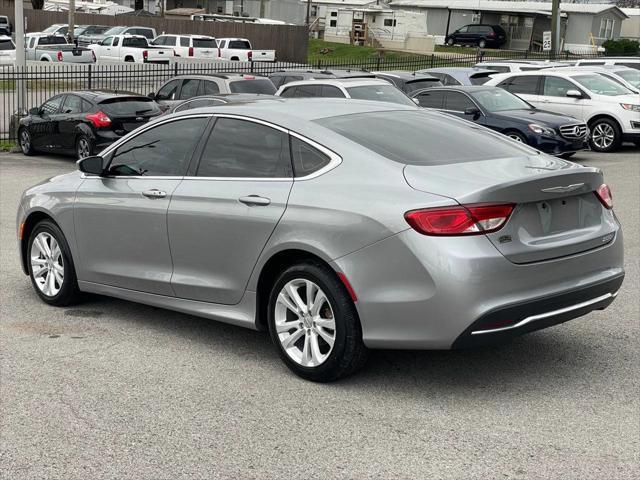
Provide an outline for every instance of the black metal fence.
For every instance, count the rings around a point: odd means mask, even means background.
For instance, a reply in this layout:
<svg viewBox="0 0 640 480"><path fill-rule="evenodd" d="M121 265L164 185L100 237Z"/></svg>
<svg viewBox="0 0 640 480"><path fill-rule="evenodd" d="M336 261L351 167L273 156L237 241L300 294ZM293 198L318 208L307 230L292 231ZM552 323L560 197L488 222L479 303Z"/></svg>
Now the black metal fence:
<svg viewBox="0 0 640 480"><path fill-rule="evenodd" d="M483 51L472 51L468 54L455 54L441 53L420 56L387 58L383 57L341 61L322 60L309 64L285 62L270 63L266 62L235 62L177 63L166 65L142 64L89 64L85 65L59 64L32 65L22 68L0 67L0 141L13 141L16 136L15 114L23 114L30 108L40 105L53 95L73 90L109 90L132 92L145 95L157 89L163 83L176 75L223 73L252 73L258 75L267 75L277 70L294 68L375 70L415 70L446 66L471 66L482 60L513 59L525 59L548 60L550 55L540 53L499 51L483 55ZM563 55L562 60L570 60L570 55ZM24 92L22 99L20 92Z"/></svg>

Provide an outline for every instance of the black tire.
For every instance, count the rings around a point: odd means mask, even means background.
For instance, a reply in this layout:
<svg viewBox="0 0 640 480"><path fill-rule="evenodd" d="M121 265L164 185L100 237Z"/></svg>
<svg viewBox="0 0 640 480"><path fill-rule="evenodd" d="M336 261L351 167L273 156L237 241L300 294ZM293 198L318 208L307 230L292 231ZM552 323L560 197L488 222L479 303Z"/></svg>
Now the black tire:
<svg viewBox="0 0 640 480"><path fill-rule="evenodd" d="M448 38L447 45L449 46L453 46L455 43L453 39L454 38L450 38L449 40Z"/></svg>
<svg viewBox="0 0 640 480"><path fill-rule="evenodd" d="M483 39L478 42L478 47L481 48L485 48L486 46L486 41Z"/></svg>
<svg viewBox="0 0 640 480"><path fill-rule="evenodd" d="M38 295L45 303L55 306L67 306L76 303L80 300L80 292L78 287L75 269L68 244L62 232L56 224L50 220L43 220L35 226L30 235L27 246L27 264L30 278L34 289ZM43 232L54 238L60 247L62 260L63 274L63 279L58 292L53 295L48 295L43 292L38 285L35 278L31 259L33 252L32 252L34 240Z"/></svg>
<svg viewBox="0 0 640 480"><path fill-rule="evenodd" d="M316 382L331 382L349 375L361 368L366 362L368 351L362 340L362 331L358 315L354 304L346 288L334 271L322 263L315 261L309 261L288 268L281 273L273 285L269 296L268 309L268 324L271 337L283 361L289 369L302 378ZM310 280L320 287L326 296L332 311L335 324L335 339L333 347L325 361L315 367L307 367L301 365L289 357L279 339L275 324L275 312L278 295L287 283L296 279L303 279Z"/></svg>
<svg viewBox="0 0 640 480"><path fill-rule="evenodd" d="M590 122L589 126L591 133L589 140L589 144L592 150L595 151L605 153L612 152L618 149L622 142L622 135L621 130L618 124L615 120L607 118L600 118ZM608 141L604 140L600 134L604 134L606 132L612 132L613 136L613 139Z"/></svg>
<svg viewBox="0 0 640 480"><path fill-rule="evenodd" d="M637 148L640 148L640 140L637 140L633 142Z"/></svg>
<svg viewBox="0 0 640 480"><path fill-rule="evenodd" d="M528 144L528 142L525 136L519 132L515 130L508 130L504 132L503 133L503 134L517 141L526 145Z"/></svg>
<svg viewBox="0 0 640 480"><path fill-rule="evenodd" d="M34 155L35 151L33 147L33 142L32 137L28 129L24 127L21 127L18 132L18 138L19 144L23 154L29 156Z"/></svg>
<svg viewBox="0 0 640 480"><path fill-rule="evenodd" d="M87 135L82 134L77 137L76 143L76 148L75 146L76 153L76 157L78 160L82 159L92 155L94 146L93 145L93 141Z"/></svg>

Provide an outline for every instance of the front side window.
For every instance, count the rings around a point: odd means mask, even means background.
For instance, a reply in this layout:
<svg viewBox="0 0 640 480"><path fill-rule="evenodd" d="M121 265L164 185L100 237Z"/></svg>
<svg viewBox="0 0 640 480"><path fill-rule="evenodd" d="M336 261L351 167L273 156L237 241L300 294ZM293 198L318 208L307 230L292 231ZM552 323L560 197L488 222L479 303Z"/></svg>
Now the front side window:
<svg viewBox="0 0 640 480"><path fill-rule="evenodd" d="M520 76L512 77L501 84L501 86L510 92L516 94L523 94L538 95L538 84L539 76L530 75L532 76Z"/></svg>
<svg viewBox="0 0 640 480"><path fill-rule="evenodd" d="M297 86L296 93L295 97L320 97L322 90L322 85L307 85L303 84Z"/></svg>
<svg viewBox="0 0 640 480"><path fill-rule="evenodd" d="M179 80L173 80L164 85L158 92L156 98L159 100L172 100L176 99L177 90L180 82Z"/></svg>
<svg viewBox="0 0 640 480"><path fill-rule="evenodd" d="M544 78L543 96L566 97L567 91L572 90L576 90L576 87L570 82L562 78L549 76Z"/></svg>
<svg viewBox="0 0 640 480"><path fill-rule="evenodd" d="M41 108L41 111L43 114L50 115L58 113L62 103L64 96L59 96L51 99L44 103Z"/></svg>
<svg viewBox="0 0 640 480"><path fill-rule="evenodd" d="M468 28L469 27L465 26L461 28L456 31L455 33L467 33L468 29Z"/></svg>
<svg viewBox="0 0 640 480"><path fill-rule="evenodd" d="M105 46L111 46L113 41L113 37L107 37L102 41L100 45Z"/></svg>
<svg viewBox="0 0 640 480"><path fill-rule="evenodd" d="M471 94L474 99L486 110L490 112L499 112L503 111L524 109L529 110L532 108L529 104L515 95L509 92L499 88L490 88L492 89L476 91Z"/></svg>
<svg viewBox="0 0 640 480"><path fill-rule="evenodd" d="M444 98L444 92L440 91L434 91L432 92L425 92L420 94L416 97L418 100L420 106L426 108L430 108L439 109L443 108Z"/></svg>
<svg viewBox="0 0 640 480"><path fill-rule="evenodd" d="M330 163L331 158L322 152L299 139L292 136L291 139L291 150L295 177L303 177L311 174L321 169Z"/></svg>
<svg viewBox="0 0 640 480"><path fill-rule="evenodd" d="M179 97L181 99L188 99L197 96L199 87L200 81L196 79L184 79L182 85Z"/></svg>
<svg viewBox="0 0 640 480"><path fill-rule="evenodd" d="M75 95L67 95L62 112L66 114L75 114L83 112L83 102L81 98Z"/></svg>
<svg viewBox="0 0 640 480"><path fill-rule="evenodd" d="M260 124L244 120L225 118L218 118L204 149L196 176L206 177L281 178L291 176L291 166L288 134L279 130Z"/></svg>
<svg viewBox="0 0 640 480"><path fill-rule="evenodd" d="M183 176L193 151L208 121L208 118L190 118L166 123L145 131L118 147L111 160L108 171L109 175L140 176Z"/></svg>

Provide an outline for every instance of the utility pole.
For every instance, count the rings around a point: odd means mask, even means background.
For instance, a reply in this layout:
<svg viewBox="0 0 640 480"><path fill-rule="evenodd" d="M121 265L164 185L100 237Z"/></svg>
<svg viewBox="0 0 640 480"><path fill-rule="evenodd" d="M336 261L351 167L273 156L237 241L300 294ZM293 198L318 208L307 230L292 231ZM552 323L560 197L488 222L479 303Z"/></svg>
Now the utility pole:
<svg viewBox="0 0 640 480"><path fill-rule="evenodd" d="M68 31L67 35L71 43L75 43L74 40L75 18L75 0L69 0L68 19Z"/></svg>
<svg viewBox="0 0 640 480"><path fill-rule="evenodd" d="M310 14L311 0L307 0L306 17L306 22L305 22L307 26L310 25Z"/></svg>
<svg viewBox="0 0 640 480"><path fill-rule="evenodd" d="M15 0L14 4L15 6L14 13L16 56L16 70L18 74L16 84L17 94L17 111L21 113L26 109L26 96L25 69L26 65L24 35L24 25L25 21L23 7L23 0Z"/></svg>
<svg viewBox="0 0 640 480"><path fill-rule="evenodd" d="M260 4L259 15L260 18L265 18L265 10L266 4L265 6L266 0L260 0Z"/></svg>
<svg viewBox="0 0 640 480"><path fill-rule="evenodd" d="M551 53L552 58L555 58L560 52L560 27L561 23L560 16L560 0L552 0L552 9L551 30L552 34L551 35L552 44Z"/></svg>

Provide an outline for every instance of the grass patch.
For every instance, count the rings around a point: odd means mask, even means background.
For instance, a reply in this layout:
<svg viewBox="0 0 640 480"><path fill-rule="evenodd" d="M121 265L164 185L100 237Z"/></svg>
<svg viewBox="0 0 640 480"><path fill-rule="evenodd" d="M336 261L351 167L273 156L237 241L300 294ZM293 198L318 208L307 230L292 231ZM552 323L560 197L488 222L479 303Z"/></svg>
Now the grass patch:
<svg viewBox="0 0 640 480"><path fill-rule="evenodd" d="M0 140L0 152L9 152L13 150L17 145L16 143L12 141Z"/></svg>
<svg viewBox="0 0 640 480"><path fill-rule="evenodd" d="M385 59L395 59L420 56L419 54L373 48L373 47L351 45L347 44L328 42L316 39L310 39L308 51L308 63L315 64L320 61L322 62L370 60L382 57Z"/></svg>

